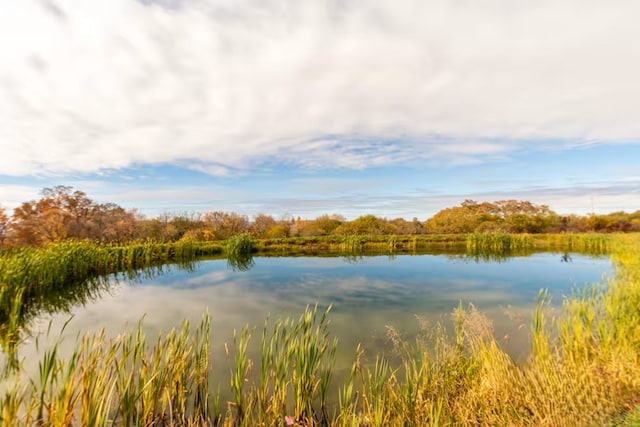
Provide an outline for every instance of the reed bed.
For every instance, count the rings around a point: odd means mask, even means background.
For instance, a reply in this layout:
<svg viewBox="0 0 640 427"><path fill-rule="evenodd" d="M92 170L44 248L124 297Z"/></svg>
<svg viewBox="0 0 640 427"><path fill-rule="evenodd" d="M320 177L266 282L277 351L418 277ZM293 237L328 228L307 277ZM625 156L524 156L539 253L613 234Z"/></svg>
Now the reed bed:
<svg viewBox="0 0 640 427"><path fill-rule="evenodd" d="M3 252L0 258L0 305L4 306L15 290L22 289L27 293L53 287L63 287L70 283L87 280L92 277L168 263L193 260L201 256L221 253L222 249L219 245L189 241L181 241L173 243L163 243L149 242L117 246L103 245L89 241L69 241L42 248L34 247L27 247Z"/></svg>
<svg viewBox="0 0 640 427"><path fill-rule="evenodd" d="M597 254L605 254L610 251L614 242L622 235L609 233L608 234L598 233L579 233L575 234L569 233L561 234L546 234L540 235L536 243L537 245L547 249L553 249L575 251L582 251Z"/></svg>
<svg viewBox="0 0 640 427"><path fill-rule="evenodd" d="M472 253L479 252L503 253L516 250L529 249L533 247L534 241L530 235L526 234L485 233L475 233L467 236L466 241L467 250Z"/></svg>
<svg viewBox="0 0 640 427"><path fill-rule="evenodd" d="M151 342L145 337L141 320L133 331L127 331L113 338L106 338L104 331L79 337L72 355L63 357L60 350L60 340L38 351L41 356L36 377L25 381L20 371L5 377L5 387L0 398L0 421L6 426L68 426L75 425L98 426L117 426L283 425L286 419L296 420L297 425L329 424L327 401L337 343L329 334L328 308L320 313L317 306L307 308L297 319L289 318L278 320L271 327L266 321L262 335L259 377L253 376L253 362L246 357L253 330L247 326L237 333L231 346L225 344L229 366L231 399L222 413L218 395L211 394L210 361L210 317L206 313L194 333L188 322Z"/></svg>
<svg viewBox="0 0 640 427"><path fill-rule="evenodd" d="M448 234L431 234L427 235L363 235L296 237L286 238L262 239L254 241L254 247L257 253L277 253L342 254L356 251L360 253L389 253L402 252L411 253L417 251L428 251L436 249L459 248L464 246L466 239L466 235Z"/></svg>
<svg viewBox="0 0 640 427"><path fill-rule="evenodd" d="M225 253L227 257L227 264L233 271L245 271L250 269L254 264L252 255L254 240L251 235L244 233L230 237L225 243Z"/></svg>
<svg viewBox="0 0 640 427"><path fill-rule="evenodd" d="M226 240L225 245L225 252L227 256L232 257L245 256L251 254L253 247L253 238L250 234L242 233L233 236Z"/></svg>
<svg viewBox="0 0 640 427"><path fill-rule="evenodd" d="M270 328L268 320L264 324L260 341L260 358L257 378L251 373L253 362L247 359L247 348L253 331L246 327L238 334L234 333L234 344L231 350L225 345L227 356L230 366L230 385L235 400L229 403L224 425L283 425L287 419L300 425L326 425L331 421L328 415L327 406L329 384L332 378L337 340L330 337L328 315L330 307L320 313L316 307L308 307L297 319L292 318L278 319Z"/></svg>
<svg viewBox="0 0 640 427"><path fill-rule="evenodd" d="M106 338L104 332L86 335L79 340L73 353L67 357L60 356L60 339L41 351L42 355L38 368L38 376L27 382L21 380L19 373L10 378L13 382L0 399L0 420L6 426L70 426L75 425L100 426L210 425L217 422L216 402L209 393L209 346L210 318L206 314L194 333L186 321L180 329L172 330L150 343L144 335L141 322L134 331L126 332L114 338Z"/></svg>
<svg viewBox="0 0 640 427"><path fill-rule="evenodd" d="M587 233L571 234L573 233L538 234L482 233L474 233L466 236L466 248L468 254L481 256L514 255L528 254L535 250L541 250L586 253L596 255L604 255L610 252L617 235L613 234Z"/></svg>
<svg viewBox="0 0 640 427"><path fill-rule="evenodd" d="M364 247L365 239L361 236L352 235L348 236L344 236L340 244L340 252L344 254L358 254L362 253Z"/></svg>
<svg viewBox="0 0 640 427"><path fill-rule="evenodd" d="M362 235L298 237L254 240L252 246L253 251L262 254L328 254L332 255L374 253L386 254L403 253L428 253L435 250L439 251L466 249L468 254L473 255L483 254L502 255L528 253L535 250L572 251L596 254L607 254L616 235L612 234L588 233L524 234L498 233L475 233L471 234L436 234L414 235Z"/></svg>

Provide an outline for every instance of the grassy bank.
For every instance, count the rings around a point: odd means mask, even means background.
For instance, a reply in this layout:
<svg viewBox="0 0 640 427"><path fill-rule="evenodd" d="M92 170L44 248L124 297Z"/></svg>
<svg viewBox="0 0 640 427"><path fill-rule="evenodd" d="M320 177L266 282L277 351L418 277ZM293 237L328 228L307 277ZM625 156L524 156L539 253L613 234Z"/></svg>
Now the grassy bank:
<svg viewBox="0 0 640 427"><path fill-rule="evenodd" d="M256 330L248 327L236 333L234 341L227 344L227 361L216 361L229 364L229 377L210 378L209 315L195 329L187 325L151 340L144 336L141 326L111 339L99 333L80 337L72 356L61 356L57 343L42 350L37 378L27 378L19 367L3 379L4 391L0 396L0 409L3 425L65 426L70 425L245 425L249 426L316 425L362 426L383 425L514 425L549 426L632 425L638 419L636 407L640 402L640 235L616 235L605 242L616 267L616 278L576 292L564 301L562 312L551 315L546 294L541 292L538 308L532 313L531 356L525 364L515 364L495 339L490 321L473 307L459 307L453 312L451 324L431 326L413 342L403 341L397 331L388 331L396 352L392 359L354 349L354 362L349 377L332 388L335 342L330 335L330 314L310 307L297 318L277 319ZM67 265L71 270L40 271L55 284L64 285L63 277L88 267ZM220 402L210 384L226 383L233 397L231 402ZM247 359L248 340L259 340L261 349L259 360ZM555 237L538 236L527 244L535 245L544 239L555 242ZM241 252L247 251L247 241L231 244ZM333 389L338 390L338 396L327 395ZM76 256L88 255L77 248Z"/></svg>
<svg viewBox="0 0 640 427"><path fill-rule="evenodd" d="M597 233L583 234L515 234L493 233L479 233L466 235L466 246L469 253L480 252L507 253L512 251L531 250L574 251L601 254L608 253L618 234L601 234Z"/></svg>
<svg viewBox="0 0 640 427"><path fill-rule="evenodd" d="M11 354L14 347L19 343L22 329L30 318L42 311L52 312L65 309L74 303L80 303L99 293L108 286L107 275L122 272L134 272L140 269L171 263L183 263L192 261L201 256L220 254L223 250L221 244L184 241L173 243L158 243L148 242L123 246L103 245L88 241L70 241L45 247L28 247L2 252L0 256L0 341L6 354Z"/></svg>
<svg viewBox="0 0 640 427"><path fill-rule="evenodd" d="M469 254L484 252L499 254L511 252L539 250L570 251L580 251L603 254L607 252L616 235L595 233L577 234L519 234L497 233L476 233L472 234L437 234L415 235L368 235L301 237L253 240L252 252L260 254L295 253L317 254L382 253L423 253L435 249L445 250L450 249L458 250L466 248Z"/></svg>
<svg viewBox="0 0 640 427"><path fill-rule="evenodd" d="M465 245L466 235L367 235L299 237L255 240L254 251L258 253L274 254L279 252L284 253L304 253L313 254L317 253L342 254L372 252L392 253L399 252L418 252L436 247L442 248L453 247L458 248Z"/></svg>

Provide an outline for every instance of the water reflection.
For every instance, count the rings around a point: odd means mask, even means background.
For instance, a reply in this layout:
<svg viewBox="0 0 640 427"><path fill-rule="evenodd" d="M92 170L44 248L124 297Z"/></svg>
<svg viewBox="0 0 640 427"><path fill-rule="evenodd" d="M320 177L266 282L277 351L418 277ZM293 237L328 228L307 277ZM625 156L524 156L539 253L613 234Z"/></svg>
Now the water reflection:
<svg viewBox="0 0 640 427"><path fill-rule="evenodd" d="M239 253L231 255L227 258L227 267L234 271L246 271L253 267L255 263L253 257L250 253Z"/></svg>
<svg viewBox="0 0 640 427"><path fill-rule="evenodd" d="M539 288L548 288L556 303L571 292L572 286L601 281L602 274L612 274L608 258L566 253L572 262L558 262L558 253L537 253L511 258L448 253L443 255L398 255L331 257L265 257L207 260L181 265L174 265L127 273L82 284L74 284L64 291L25 306L23 328L40 327L53 318L55 331L72 313L75 317L68 326L67 335L72 337L79 333L104 329L107 334L115 335L128 325L133 325L144 315L146 332L151 337L178 326L184 318L196 325L204 311L211 313L213 325L214 360L224 361L223 344L232 340L232 331L246 324L260 326L268 315L272 318L298 315L307 305L334 306L331 313L332 331L339 339L339 358L349 367L356 343L362 343L371 354L388 348L386 330L389 325L411 337L421 329L417 317L431 324L439 322L449 323L450 313L461 302L471 302L493 319L496 333L505 349L517 359L528 353L528 328L523 326L528 321ZM33 345L25 345L20 354L27 360L34 350Z"/></svg>
<svg viewBox="0 0 640 427"><path fill-rule="evenodd" d="M162 275L167 274L176 269L188 273L195 272L196 262L186 262L177 264L162 266L156 266L143 269L126 271L114 275L93 277L86 280L71 281L60 287L43 287L36 292L23 293L11 303L0 304L0 344L9 369L15 367L19 361L17 357L17 350L21 344L32 336L32 329L36 320L46 318L54 315L64 314L69 315L80 308L89 306L99 300L116 294L123 283L131 285L147 283Z"/></svg>

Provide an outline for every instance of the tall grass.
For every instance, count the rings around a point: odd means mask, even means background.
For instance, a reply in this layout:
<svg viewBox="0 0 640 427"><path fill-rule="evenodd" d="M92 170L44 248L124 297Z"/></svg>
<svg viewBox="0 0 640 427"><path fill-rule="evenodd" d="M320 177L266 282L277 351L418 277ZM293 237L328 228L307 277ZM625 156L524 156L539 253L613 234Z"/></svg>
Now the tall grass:
<svg viewBox="0 0 640 427"><path fill-rule="evenodd" d="M483 233L469 234L466 242L468 251L475 252L489 251L495 253L502 253L514 250L529 249L533 247L534 240L530 235L526 234Z"/></svg>
<svg viewBox="0 0 640 427"><path fill-rule="evenodd" d="M435 234L413 235L368 235L299 237L253 240L252 250L261 254L310 254L314 255L333 254L358 254L431 253L465 250L472 255L507 255L511 253L526 253L535 250L574 251L595 254L607 254L616 235L591 233L525 234L493 233L476 233L472 234Z"/></svg>
<svg viewBox="0 0 640 427"><path fill-rule="evenodd" d="M343 254L351 255L355 254L359 254L363 252L364 238L361 236L353 235L343 236L340 246L340 249Z"/></svg>
<svg viewBox="0 0 640 427"><path fill-rule="evenodd" d="M225 242L225 252L227 256L227 265L235 271L248 271L254 264L252 255L253 247L253 238L250 234L244 233L242 234L234 235Z"/></svg>
<svg viewBox="0 0 640 427"><path fill-rule="evenodd" d="M254 248L257 253L264 254L288 254L335 255L371 253L378 254L403 253L413 253L417 251L422 251L426 253L463 249L466 239L466 235L451 235L429 234L427 235L377 235L331 236L295 237L285 238L263 239L254 240Z"/></svg>
<svg viewBox="0 0 640 427"><path fill-rule="evenodd" d="M62 357L60 340L39 351L40 356L37 377L24 382L21 373L5 378L5 387L0 398L0 421L2 425L25 426L35 423L40 426L68 426L76 423L89 426L130 426L255 425L258 419L262 425L283 425L286 416L302 425L328 424L327 398L337 343L328 332L328 308L320 313L317 307L309 307L296 319L277 320L271 329L266 324L261 343L260 375L258 380L252 375L253 363L246 355L252 332L247 326L235 335L232 347L225 345L230 367L230 387L233 398L224 414L220 414L218 397L210 394L210 365L209 352L210 318L206 314L194 333L188 322L151 342L145 337L142 320L135 329L113 338L106 338L104 331L86 335L80 338L70 356Z"/></svg>
<svg viewBox="0 0 640 427"><path fill-rule="evenodd" d="M139 323L136 330L108 339L103 332L82 336L71 356L63 357L60 353L60 341L58 340L42 351L37 377L26 384L17 376L0 401L1 425L19 426L35 424L42 426L68 426L75 425L96 426L209 425L217 422L219 415L213 409L208 383L210 318L205 314L194 335L187 321L179 330L172 330L152 344L147 340Z"/></svg>
<svg viewBox="0 0 640 427"><path fill-rule="evenodd" d="M252 252L253 243L253 239L251 235L246 233L231 236L225 243L225 251L228 256L238 256L247 255Z"/></svg>
<svg viewBox="0 0 640 427"><path fill-rule="evenodd" d="M537 235L531 234L487 233L474 233L466 236L466 250L468 255L490 259L502 256L523 255L529 254L535 250L547 250L569 252L578 252L596 255L603 255L609 253L616 235L608 234L587 233L575 234L568 233L562 234L541 234Z"/></svg>
<svg viewBox="0 0 640 427"><path fill-rule="evenodd" d="M199 243L191 241L183 241L172 243L159 243L149 242L119 246L107 246L88 241L68 241L43 248L31 247L4 251L0 257L0 304L3 308L10 301L17 289L23 289L26 294L53 288L61 288L77 281L83 281L97 276L172 262L190 261L200 256L221 253L221 247L210 243Z"/></svg>
<svg viewBox="0 0 640 427"><path fill-rule="evenodd" d="M330 339L328 314L330 307L320 313L316 306L306 308L297 320L290 318L277 320L271 329L265 321L260 344L260 363L258 379L248 385L253 363L247 359L247 347L252 335L248 328L244 328L240 334L234 334L233 353L225 346L230 365L231 385L235 401L228 407L228 422L241 425L283 425L286 417L302 425L315 425L329 422L327 407L328 392L338 341Z"/></svg>
<svg viewBox="0 0 640 427"><path fill-rule="evenodd" d="M583 251L595 254L605 254L609 252L616 241L625 239L620 235L615 234L589 233L579 233L577 234L566 233L562 234L548 234L540 235L538 245L551 249L558 249L572 251Z"/></svg>

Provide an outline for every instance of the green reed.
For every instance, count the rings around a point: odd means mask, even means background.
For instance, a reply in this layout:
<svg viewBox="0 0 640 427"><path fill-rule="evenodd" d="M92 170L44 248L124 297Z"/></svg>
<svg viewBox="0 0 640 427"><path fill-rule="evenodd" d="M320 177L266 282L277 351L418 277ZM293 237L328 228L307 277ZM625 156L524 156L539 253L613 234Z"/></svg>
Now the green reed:
<svg viewBox="0 0 640 427"><path fill-rule="evenodd" d="M12 287L21 287L30 290L52 287L61 287L75 280L85 280L91 277L166 263L192 260L199 256L221 253L222 249L219 245L203 242L196 242L187 240L171 243L162 243L150 242L134 243L124 246L103 245L89 241L69 241L44 247L28 247L12 250L3 251L0 257L0 281L3 291L7 291ZM6 302L2 298L0 302ZM7 295L3 293L0 297Z"/></svg>
<svg viewBox="0 0 640 427"><path fill-rule="evenodd" d="M353 235L343 236L340 246L340 252L347 254L358 254L362 252L364 243L364 238L361 236Z"/></svg>
<svg viewBox="0 0 640 427"><path fill-rule="evenodd" d="M238 256L245 256L251 254L253 247L253 238L250 234L246 233L241 233L243 234L238 234L231 237L225 242L225 252L229 257Z"/></svg>
<svg viewBox="0 0 640 427"><path fill-rule="evenodd" d="M247 271L251 269L255 264L255 262L252 254L247 254L228 255L227 260L227 265L231 270L236 271Z"/></svg>
<svg viewBox="0 0 640 427"><path fill-rule="evenodd" d="M328 422L327 404L329 385L332 377L337 341L330 339L328 314L331 307L320 313L316 306L307 308L297 320L287 318L276 321L271 329L266 321L261 335L260 350L260 367L257 382L251 374L253 363L247 359L247 348L252 335L248 327L243 328L240 334L234 333L233 353L226 345L225 349L230 364L231 388L235 401L229 406L228 413L230 421L238 425L254 425L257 421L267 425L280 424L287 416L303 425L313 425Z"/></svg>
<svg viewBox="0 0 640 427"><path fill-rule="evenodd" d="M398 246L398 236L394 235L392 235L388 237L387 244L387 248L389 252L390 253L394 253L396 250Z"/></svg>
<svg viewBox="0 0 640 427"><path fill-rule="evenodd" d="M595 254L606 254L611 250L614 242L618 240L621 236L616 234L590 233L564 233L562 234L546 234L538 236L537 244L545 248L552 249L587 252Z"/></svg>
<svg viewBox="0 0 640 427"><path fill-rule="evenodd" d="M230 237L225 243L225 251L227 258L227 264L233 271L246 271L253 267L254 263L252 252L253 251L254 239L250 234L244 233Z"/></svg>
<svg viewBox="0 0 640 427"><path fill-rule="evenodd" d="M514 250L529 249L533 247L534 241L530 235L524 234L485 233L476 233L467 236L467 250L474 252L487 252L502 253Z"/></svg>
<svg viewBox="0 0 640 427"><path fill-rule="evenodd" d="M39 363L38 377L25 384L19 376L13 377L13 383L4 392L4 398L0 402L3 425L30 425L30 419L42 426L69 426L79 422L83 425L99 426L114 425L128 426L175 425L204 425L216 423L220 416L211 411L208 379L209 373L209 318L206 314L193 336L189 323L184 321L181 328L160 336L153 346L146 339L140 322L135 330L107 340L103 331L96 334L87 334L78 341L71 355L63 357L60 352L61 343L59 339L41 351L42 355ZM24 414L22 418L16 417L20 413Z"/></svg>
<svg viewBox="0 0 640 427"><path fill-rule="evenodd" d="M264 239L256 239L253 246L256 252L268 254L308 254L317 255L354 253L379 253L384 254L400 252L409 253L417 251L428 251L460 248L466 241L466 234L423 234L421 235L338 235L299 237Z"/></svg>

